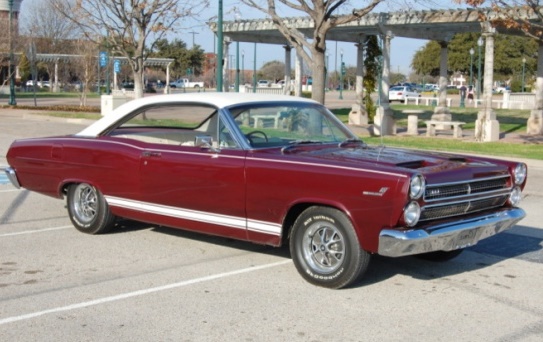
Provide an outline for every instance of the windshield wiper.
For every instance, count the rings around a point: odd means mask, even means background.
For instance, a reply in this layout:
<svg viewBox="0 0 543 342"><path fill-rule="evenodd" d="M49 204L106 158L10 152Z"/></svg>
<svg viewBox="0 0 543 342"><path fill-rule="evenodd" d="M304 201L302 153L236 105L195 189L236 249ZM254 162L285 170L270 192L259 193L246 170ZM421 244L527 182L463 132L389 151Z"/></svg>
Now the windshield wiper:
<svg viewBox="0 0 543 342"><path fill-rule="evenodd" d="M314 140L305 140L299 139L301 140L295 140L288 143L291 145L309 144L320 144L324 143L322 141Z"/></svg>
<svg viewBox="0 0 543 342"><path fill-rule="evenodd" d="M359 144L366 146L366 143L361 140L357 138L351 138L347 139L338 144L338 147L342 148L345 147L349 147L352 145L361 145Z"/></svg>
<svg viewBox="0 0 543 342"><path fill-rule="evenodd" d="M289 142L288 145L285 146L280 150L284 153L293 148L300 145L319 144L323 144L323 142L322 141L314 140L305 140L299 139L301 140L294 140Z"/></svg>

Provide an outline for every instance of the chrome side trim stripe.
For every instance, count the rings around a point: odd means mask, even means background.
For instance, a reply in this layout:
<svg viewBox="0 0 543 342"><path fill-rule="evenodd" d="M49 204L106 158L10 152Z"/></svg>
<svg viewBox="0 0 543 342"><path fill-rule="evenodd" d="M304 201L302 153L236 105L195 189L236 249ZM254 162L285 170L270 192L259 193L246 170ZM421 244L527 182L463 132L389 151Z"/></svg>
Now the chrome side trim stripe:
<svg viewBox="0 0 543 342"><path fill-rule="evenodd" d="M276 223L246 219L242 217L238 217L180 208L156 204L110 196L104 196L109 205L128 209L160 215L182 219L218 225L236 229L246 229L261 233L279 236L281 235L281 225Z"/></svg>

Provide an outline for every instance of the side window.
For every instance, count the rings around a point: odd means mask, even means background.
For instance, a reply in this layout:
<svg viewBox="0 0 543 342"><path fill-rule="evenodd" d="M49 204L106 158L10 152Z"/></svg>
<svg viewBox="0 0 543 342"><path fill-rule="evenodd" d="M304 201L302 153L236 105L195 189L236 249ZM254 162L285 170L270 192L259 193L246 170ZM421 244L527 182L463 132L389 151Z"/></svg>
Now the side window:
<svg viewBox="0 0 543 342"><path fill-rule="evenodd" d="M202 144L208 144L214 147L236 147L237 145L231 138L231 134L224 126L219 124L219 116L216 108L212 107L197 105L181 105L170 104L145 108L136 113L127 120L123 122L108 135L123 138L132 139L155 144L175 145L182 146L202 146Z"/></svg>

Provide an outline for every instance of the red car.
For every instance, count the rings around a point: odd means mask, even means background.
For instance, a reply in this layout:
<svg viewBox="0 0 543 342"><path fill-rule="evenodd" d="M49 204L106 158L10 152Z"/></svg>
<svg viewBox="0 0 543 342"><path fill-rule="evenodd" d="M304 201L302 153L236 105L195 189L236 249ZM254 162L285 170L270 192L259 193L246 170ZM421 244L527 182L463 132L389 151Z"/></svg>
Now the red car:
<svg viewBox="0 0 543 342"><path fill-rule="evenodd" d="M323 106L311 100L285 96L227 93L186 94L155 96L129 102L77 134L66 136L17 140L11 146L7 155L9 166L6 171L13 185L58 198L66 197L69 217L78 230L91 234L104 233L114 228L118 217L276 246L289 244L294 264L302 276L311 283L330 288L342 288L362 277L373 254L395 257L418 254L430 259L447 260L459 254L464 248L513 226L526 215L518 206L527 179L526 164L476 157L367 146Z"/></svg>

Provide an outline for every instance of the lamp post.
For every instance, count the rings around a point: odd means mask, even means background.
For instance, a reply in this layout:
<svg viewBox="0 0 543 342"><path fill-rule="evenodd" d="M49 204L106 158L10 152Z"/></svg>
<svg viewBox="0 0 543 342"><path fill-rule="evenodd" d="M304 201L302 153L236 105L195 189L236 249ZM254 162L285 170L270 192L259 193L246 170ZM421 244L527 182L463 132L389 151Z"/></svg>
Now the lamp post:
<svg viewBox="0 0 543 342"><path fill-rule="evenodd" d="M218 41L217 52L217 57L216 66L217 72L216 76L217 80L217 85L216 92L223 92L223 33L223 0L219 0L218 5L218 18L217 37Z"/></svg>
<svg viewBox="0 0 543 342"><path fill-rule="evenodd" d="M254 53L253 70L253 93L256 93L256 60L257 46L255 41L254 46Z"/></svg>
<svg viewBox="0 0 543 342"><path fill-rule="evenodd" d="M481 48L483 44L483 40L482 36L477 40L478 50L478 70L477 89L477 99L480 99L481 85Z"/></svg>
<svg viewBox="0 0 543 342"><path fill-rule="evenodd" d="M522 59L523 66L522 71L522 92L526 91L525 90L525 69L526 59L524 56Z"/></svg>
<svg viewBox="0 0 543 342"><path fill-rule="evenodd" d="M343 55L343 51L341 48L340 53L340 88L339 99L343 99L343 78L344 72Z"/></svg>
<svg viewBox="0 0 543 342"><path fill-rule="evenodd" d="M245 68L244 67L244 51L243 49L241 53L242 55L242 63L241 80L241 84L245 84L244 76L244 72Z"/></svg>
<svg viewBox="0 0 543 342"><path fill-rule="evenodd" d="M472 86L472 84L473 62L474 49L472 48L471 47L469 51L470 57L470 73L469 86Z"/></svg>
<svg viewBox="0 0 543 342"><path fill-rule="evenodd" d="M13 14L13 4L14 0L9 0L9 28L8 32L9 36L9 64L8 71L10 82L10 95L8 104L12 106L16 106L15 91L15 85L13 65L13 61L14 57L13 52L13 38L12 36L13 32L12 28Z"/></svg>
<svg viewBox="0 0 543 342"><path fill-rule="evenodd" d="M235 87L235 91L238 92L239 92L240 80L240 74L239 55L239 41L237 41L236 44L236 72Z"/></svg>

